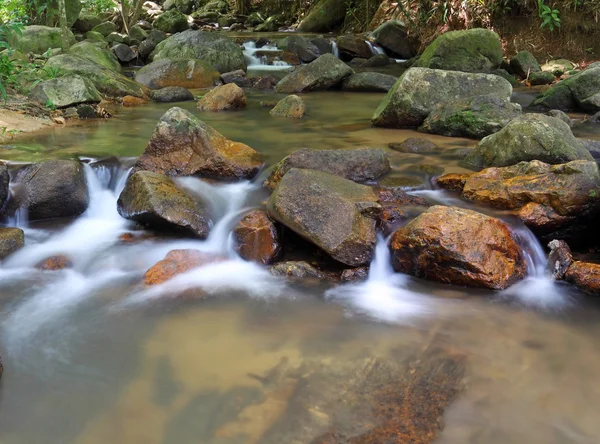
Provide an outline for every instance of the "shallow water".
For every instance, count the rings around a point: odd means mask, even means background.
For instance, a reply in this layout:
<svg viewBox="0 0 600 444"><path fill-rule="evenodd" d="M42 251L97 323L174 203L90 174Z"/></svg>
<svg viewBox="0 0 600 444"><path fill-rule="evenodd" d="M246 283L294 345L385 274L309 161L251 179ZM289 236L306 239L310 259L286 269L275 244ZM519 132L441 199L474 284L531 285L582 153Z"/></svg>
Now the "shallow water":
<svg viewBox="0 0 600 444"><path fill-rule="evenodd" d="M70 443L84 444L107 443L306 443L332 429L350 431L371 417L347 399L337 385L360 379L363 362L396 363L425 356L433 348L465 359L464 389L446 411L439 443L600 443L600 428L594 408L600 404L600 390L595 382L600 370L600 308L595 300L564 284L551 283L543 274L543 251L529 232L501 214L513 226L530 258L530 278L504 292L494 293L433 284L391 272L385 240L380 239L368 281L331 288L287 283L270 275L264 268L240 260L231 249L230 229L247 208L258 207L266 196L254 182L212 186L192 177L178 182L208 204L215 225L207 242L154 238L130 245L119 242L119 235L134 228L115 213L115 201L127 173L127 165L118 170L86 167L93 203L84 216L70 223L26 227L27 246L0 267L0 352L6 368L0 384L0 444ZM249 110L231 113L198 113L192 103L180 105L198 115L229 138L245 142L264 154L269 165L301 147L326 148L381 147L419 133L371 128L368 120L382 95L337 93L306 95L310 115L300 121L273 118L257 103L278 98L276 94L249 94ZM111 155L128 158L140 155L166 106L150 106L123 110L107 122L71 126L19 141L22 148L1 154L12 160L28 160L76 155L95 158ZM228 257L227 261L202 267L149 291L138 286L144 272L173 248L194 248ZM402 154L389 150L396 175L416 178L429 189L429 177L418 165L433 165L447 172L462 170L456 157L444 153L426 156ZM38 272L34 264L53 254L67 254L75 262L72 271ZM417 192L434 202L467 205L446 192L427 190ZM427 136L447 150L475 145L474 141ZM171 297L193 287L202 297Z"/></svg>

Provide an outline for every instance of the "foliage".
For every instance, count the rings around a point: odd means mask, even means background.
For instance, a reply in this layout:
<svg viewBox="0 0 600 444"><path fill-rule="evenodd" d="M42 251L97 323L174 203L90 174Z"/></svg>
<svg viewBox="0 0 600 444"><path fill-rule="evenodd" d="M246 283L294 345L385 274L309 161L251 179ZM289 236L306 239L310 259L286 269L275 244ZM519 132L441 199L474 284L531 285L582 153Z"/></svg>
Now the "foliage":
<svg viewBox="0 0 600 444"><path fill-rule="evenodd" d="M0 54L0 97L6 102L8 94L7 93L7 84L12 78L17 68L11 58L13 51L8 42L8 35L14 33L19 34L20 36L23 27L20 23L9 23L0 24L0 51L2 51Z"/></svg>
<svg viewBox="0 0 600 444"><path fill-rule="evenodd" d="M545 4L543 0L538 0L538 7L539 15L542 21L540 28L544 29L548 29L552 31L560 26L561 24L559 16L559 12L557 9L553 9Z"/></svg>
<svg viewBox="0 0 600 444"><path fill-rule="evenodd" d="M104 12L114 12L117 6L114 0L82 0L82 9L89 12L96 14Z"/></svg>

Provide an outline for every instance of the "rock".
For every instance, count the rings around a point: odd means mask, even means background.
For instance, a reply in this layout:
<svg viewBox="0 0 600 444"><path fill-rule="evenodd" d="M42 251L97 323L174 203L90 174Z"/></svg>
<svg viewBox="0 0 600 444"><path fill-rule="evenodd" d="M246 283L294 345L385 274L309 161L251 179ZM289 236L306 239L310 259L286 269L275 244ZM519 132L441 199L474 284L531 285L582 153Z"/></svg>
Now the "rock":
<svg viewBox="0 0 600 444"><path fill-rule="evenodd" d="M10 178L7 165L4 163L0 162L0 208L4 207L4 204L8 198L9 194L9 188Z"/></svg>
<svg viewBox="0 0 600 444"><path fill-rule="evenodd" d="M137 40L141 42L145 40L149 37L149 33L145 30L138 24L136 24L129 29L129 36L132 38Z"/></svg>
<svg viewBox="0 0 600 444"><path fill-rule="evenodd" d="M241 88L252 88L252 80L247 77L245 71L241 70L237 70L232 72L228 73L221 74L220 79L225 84L229 84L231 83L236 85Z"/></svg>
<svg viewBox="0 0 600 444"><path fill-rule="evenodd" d="M319 270L307 262L303 261L287 261L285 262L279 263L273 266L269 269L270 273L275 276L296 279L324 279L329 278L327 274Z"/></svg>
<svg viewBox="0 0 600 444"><path fill-rule="evenodd" d="M375 44L379 45L392 55L402 59L410 59L416 55L416 51L414 46L409 40L407 35L406 26L400 20L392 20L382 24L372 32L371 36L374 40Z"/></svg>
<svg viewBox="0 0 600 444"><path fill-rule="evenodd" d="M199 175L206 177L226 180L243 179L251 179L257 174L262 165L261 157L256 151L244 144L228 140L215 130L188 112L178 107L170 108L161 118L144 152L135 164L135 170L146 170L173 176L182 176Z"/></svg>
<svg viewBox="0 0 600 444"><path fill-rule="evenodd" d="M434 181L439 187L446 190L453 191L462 192L465 185L466 181L471 175L471 173L451 173L439 177Z"/></svg>
<svg viewBox="0 0 600 444"><path fill-rule="evenodd" d="M424 138L410 137L399 143L389 143L388 146L392 149L400 152L407 153L422 154L435 153L440 151L440 148L434 143Z"/></svg>
<svg viewBox="0 0 600 444"><path fill-rule="evenodd" d="M267 265L271 264L277 260L281 254L282 249L279 231L274 223L263 210L254 210L243 217L234 229L233 234L236 244L236 250L241 257L247 260Z"/></svg>
<svg viewBox="0 0 600 444"><path fill-rule="evenodd" d="M566 123L570 128L574 125L574 121L564 112L560 110L551 110L547 112L546 111L546 115L559 119Z"/></svg>
<svg viewBox="0 0 600 444"><path fill-rule="evenodd" d="M176 9L185 14L191 14L194 10L196 6L196 0L166 0L163 5L163 8L166 12L172 9Z"/></svg>
<svg viewBox="0 0 600 444"><path fill-rule="evenodd" d="M173 278L178 275L182 274L191 270L211 263L221 261L222 259L198 250L188 249L183 249L179 250L173 250L168 253L165 258L154 265L144 274L144 284L148 286L157 285L161 284Z"/></svg>
<svg viewBox="0 0 600 444"><path fill-rule="evenodd" d="M383 188L378 190L377 194L379 202L383 204L389 204L399 206L414 206L429 207L430 205L421 197L411 195L401 189L393 188L389 189L387 188Z"/></svg>
<svg viewBox="0 0 600 444"><path fill-rule="evenodd" d="M524 161L538 160L549 164L558 164L580 159L587 160L592 160L592 156L573 135L570 128L561 120L548 116L536 114L526 114L513 120L500 131L484 138L477 146L464 160L466 164L478 168L486 168L492 166L509 166Z"/></svg>
<svg viewBox="0 0 600 444"><path fill-rule="evenodd" d="M105 43L94 43L87 41L83 41L72 46L69 50L69 54L86 59L110 70L119 73L121 70L121 66L115 54L109 50Z"/></svg>
<svg viewBox="0 0 600 444"><path fill-rule="evenodd" d="M556 76L561 76L565 73L570 71L574 69L575 65L571 62L565 59L560 59L556 60L550 60L545 64L541 66L542 71L549 72Z"/></svg>
<svg viewBox="0 0 600 444"><path fill-rule="evenodd" d="M84 34L93 30L93 28L101 24L102 23L100 18L93 14L87 13L81 13L73 25L73 29L83 34Z"/></svg>
<svg viewBox="0 0 600 444"><path fill-rule="evenodd" d="M146 171L137 171L128 178L126 185L119 197L117 207L119 214L123 217L141 223L154 229L161 230L173 231L199 238L204 239L208 236L211 223L201 205L186 193L178 188L170 178L162 174Z"/></svg>
<svg viewBox="0 0 600 444"><path fill-rule="evenodd" d="M38 263L36 266L37 269L45 271L56 271L74 267L73 264L69 257L62 255L55 255L57 256L52 256Z"/></svg>
<svg viewBox="0 0 600 444"><path fill-rule="evenodd" d="M487 74L478 74L417 68L411 68L400 77L379 106L372 117L372 121L375 126L405 128L418 127L435 107L443 103L450 103L460 99L465 99L483 95L490 95L505 100L509 100L512 93L512 87L509 82L498 76Z"/></svg>
<svg viewBox="0 0 600 444"><path fill-rule="evenodd" d="M0 228L0 260L2 260L9 256L24 246L24 231L18 228L13 228L7 227L5 228ZM1 373L1 363L0 365L0 375Z"/></svg>
<svg viewBox="0 0 600 444"><path fill-rule="evenodd" d="M390 246L393 267L396 271L443 283L500 290L504 289L526 276L527 268L521 249L512 237L508 227L499 220L474 211L452 207L434 206L394 233L391 239Z"/></svg>
<svg viewBox="0 0 600 444"><path fill-rule="evenodd" d="M197 103L197 108L202 111L220 111L242 109L246 107L246 97L243 89L232 83L216 87L203 96Z"/></svg>
<svg viewBox="0 0 600 444"><path fill-rule="evenodd" d="M373 55L370 47L362 37L349 34L345 34L337 37L336 41L340 55L346 59L351 59L357 57L368 59Z"/></svg>
<svg viewBox="0 0 600 444"><path fill-rule="evenodd" d="M125 41L125 36L126 35L115 32L113 32L106 37L105 40L109 45L113 45L119 43L124 43Z"/></svg>
<svg viewBox="0 0 600 444"><path fill-rule="evenodd" d="M136 81L152 89L159 89L171 86L187 88L205 88L213 86L219 78L219 73L213 66L208 63L201 60L194 59L186 60L179 60L164 58L153 62L145 66L138 71L135 76Z"/></svg>
<svg viewBox="0 0 600 444"><path fill-rule="evenodd" d="M600 175L597 164L593 161L579 160L560 165L550 165L539 161L523 162L513 166L501 168L489 168L467 177L461 195L467 200L501 209L514 210L527 226L540 236L552 235L559 238L582 234L582 228L589 224L600 210Z"/></svg>
<svg viewBox="0 0 600 444"><path fill-rule="evenodd" d="M97 43L106 43L106 41L104 37L100 33L93 31L88 31L85 35L86 40Z"/></svg>
<svg viewBox="0 0 600 444"><path fill-rule="evenodd" d="M190 91L185 88L177 86L171 86L163 88L151 92L151 99L156 102L163 103L190 101L194 100L194 95Z"/></svg>
<svg viewBox="0 0 600 444"><path fill-rule="evenodd" d="M111 49L119 61L120 62L126 64L134 60L137 56L128 45L121 43L114 45Z"/></svg>
<svg viewBox="0 0 600 444"><path fill-rule="evenodd" d="M584 70L559 82L551 88L545 91L532 102L532 107L544 109L576 110L579 109L593 113L600 111L600 65L592 65Z"/></svg>
<svg viewBox="0 0 600 444"><path fill-rule="evenodd" d="M551 250L549 254L547 266L547 271L551 273L554 279L558 280L562 280L569 267L573 261L571 251L567 243L561 240L553 240L548 244L548 248Z"/></svg>
<svg viewBox="0 0 600 444"><path fill-rule="evenodd" d="M341 273L340 280L343 282L358 282L367 280L369 271L369 267L356 267L358 268L346 269Z"/></svg>
<svg viewBox="0 0 600 444"><path fill-rule="evenodd" d="M328 39L322 36L318 36L320 37L313 38L310 40L313 45L318 49L320 55L321 54L332 53L333 51L332 42Z"/></svg>
<svg viewBox="0 0 600 444"><path fill-rule="evenodd" d="M363 182L376 179L390 170L389 159L382 149L362 148L363 149L339 150L318 150L302 149L289 155L276 165L264 184L267 188L274 189L288 172L293 168L297 168L322 171L356 182Z"/></svg>
<svg viewBox="0 0 600 444"><path fill-rule="evenodd" d="M113 71L84 58L68 54L51 57L45 65L47 67L58 68L69 74L77 74L91 81L99 92L109 97L122 97L128 95L144 98L148 93L145 87L117 72Z"/></svg>
<svg viewBox="0 0 600 444"><path fill-rule="evenodd" d="M377 202L377 198L371 188L353 182L325 172L293 168L284 176L271 196L268 205L268 211L270 216L309 241L321 248L335 259L347 265L356 266L367 264L372 260L375 241L375 218L380 208Z"/></svg>
<svg viewBox="0 0 600 444"><path fill-rule="evenodd" d="M327 32L334 31L338 25L342 23L346 15L346 6L344 3L337 0L321 0L313 7L312 7L308 15L303 19L298 28L298 31L310 33L313 32Z"/></svg>
<svg viewBox="0 0 600 444"><path fill-rule="evenodd" d="M139 46L138 51L141 57L148 58L155 49L158 44L163 41L167 39L167 35L163 31L157 30L153 30L149 32L147 39L143 40Z"/></svg>
<svg viewBox="0 0 600 444"><path fill-rule="evenodd" d="M502 129L512 120L521 115L521 106L506 99L487 95L441 104L431 112L419 128L419 131L453 137L463 137L481 139Z"/></svg>
<svg viewBox="0 0 600 444"><path fill-rule="evenodd" d="M547 85L551 84L555 81L555 77L552 73L544 72L540 71L540 72L531 73L529 77L529 83L534 86L539 85Z"/></svg>
<svg viewBox="0 0 600 444"><path fill-rule="evenodd" d="M296 95L290 95L281 100L277 104L269 113L274 116L279 116L291 118L302 118L306 113L306 105L303 99Z"/></svg>
<svg viewBox="0 0 600 444"><path fill-rule="evenodd" d="M182 32L188 30L189 26L187 16L176 9L172 9L167 11L156 18L153 23L153 28L164 32L172 34Z"/></svg>
<svg viewBox="0 0 600 444"><path fill-rule="evenodd" d="M519 76L524 79L529 77L533 73L541 72L540 66L534 56L528 51L521 51L511 58L510 62L510 66L512 71Z"/></svg>
<svg viewBox="0 0 600 444"><path fill-rule="evenodd" d="M118 31L117 27L114 23L110 22L105 22L95 26L92 30L92 31L97 32L101 34L105 37L106 37L112 33Z"/></svg>
<svg viewBox="0 0 600 444"><path fill-rule="evenodd" d="M92 82L78 75L68 75L66 76L43 81L34 86L29 95L29 100L37 102L45 106L49 104L57 108L64 108L84 103L99 103L102 99L99 92L95 87Z"/></svg>
<svg viewBox="0 0 600 444"><path fill-rule="evenodd" d="M588 262L574 261L569 267L565 275L565 280L572 283L584 291L595 294L600 293L600 265Z"/></svg>
<svg viewBox="0 0 600 444"><path fill-rule="evenodd" d="M153 53L153 59L154 61L166 58L177 59L199 59L209 63L216 68L219 72L224 73L239 69L246 70L246 64L243 53L241 48L231 40L216 33L188 30L172 36L165 40L159 43Z"/></svg>
<svg viewBox="0 0 600 444"><path fill-rule="evenodd" d="M499 36L492 30L477 28L465 30L447 32L437 37L424 51L414 66L419 67L444 70L470 72L489 72L499 67L503 59L502 49Z"/></svg>
<svg viewBox="0 0 600 444"><path fill-rule="evenodd" d="M397 78L393 76L374 72L364 72L351 75L342 81L342 89L346 91L369 92L388 92L394 85L397 80Z"/></svg>
<svg viewBox="0 0 600 444"><path fill-rule="evenodd" d="M245 21L246 26L254 27L264 22L266 20L265 19L261 13L257 11L253 11L255 12L250 13L246 19L246 23Z"/></svg>
<svg viewBox="0 0 600 444"><path fill-rule="evenodd" d="M12 32L8 33L6 37L9 45L14 50L24 53L43 54L49 49L60 48L65 50L76 42L74 35L70 30L66 31L66 40L61 29L51 27L34 25L24 27L20 33Z"/></svg>
<svg viewBox="0 0 600 444"><path fill-rule="evenodd" d="M318 90L325 90L333 87L340 83L343 79L353 73L352 69L332 54L324 54L314 61L306 65L303 65L287 75L276 85L276 91L283 93L293 93L306 92Z"/></svg>
<svg viewBox="0 0 600 444"><path fill-rule="evenodd" d="M146 104L148 100L133 96L124 96L121 100L122 105L126 107L130 107L139 106Z"/></svg>
<svg viewBox="0 0 600 444"><path fill-rule="evenodd" d="M489 72L492 74L497 75L503 78L508 81L514 87L518 87L520 84L514 76L507 71L503 69L496 69Z"/></svg>
<svg viewBox="0 0 600 444"><path fill-rule="evenodd" d="M309 63L320 57L321 53L317 46L313 44L311 40L305 37L297 36L292 35L278 41L277 44L277 48L287 53L291 53L297 55L302 62Z"/></svg>
<svg viewBox="0 0 600 444"><path fill-rule="evenodd" d="M396 62L391 59L385 54L376 54L374 55L364 62L362 66L367 67L374 67L387 66Z"/></svg>
<svg viewBox="0 0 600 444"><path fill-rule="evenodd" d="M65 217L75 217L80 215L87 209L89 202L88 189L83 166L78 160L50 160L29 165L18 171L14 181L15 187L14 196L20 207L27 209L29 221Z"/></svg>

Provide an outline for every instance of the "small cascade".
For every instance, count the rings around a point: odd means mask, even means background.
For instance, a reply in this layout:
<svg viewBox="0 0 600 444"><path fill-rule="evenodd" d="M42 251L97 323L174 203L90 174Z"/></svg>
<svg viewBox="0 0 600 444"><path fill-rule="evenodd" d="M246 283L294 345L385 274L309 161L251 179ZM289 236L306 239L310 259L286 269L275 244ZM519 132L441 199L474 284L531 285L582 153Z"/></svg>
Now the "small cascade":
<svg viewBox="0 0 600 444"><path fill-rule="evenodd" d="M339 59L340 57L339 49L336 41L332 39L331 43L332 51L333 55Z"/></svg>
<svg viewBox="0 0 600 444"><path fill-rule="evenodd" d="M372 55L382 54L386 54L385 53L384 49L380 46L371 42L372 41L366 40L365 40L371 51Z"/></svg>
<svg viewBox="0 0 600 444"><path fill-rule="evenodd" d="M269 71L267 70L280 71L290 69L292 65L280 60L273 60L270 65L267 56L257 56L256 51L273 52L275 55L281 51L276 46L266 45L259 48L256 47L256 42L252 41L246 41L243 45L243 52L247 64L248 70L254 70Z"/></svg>

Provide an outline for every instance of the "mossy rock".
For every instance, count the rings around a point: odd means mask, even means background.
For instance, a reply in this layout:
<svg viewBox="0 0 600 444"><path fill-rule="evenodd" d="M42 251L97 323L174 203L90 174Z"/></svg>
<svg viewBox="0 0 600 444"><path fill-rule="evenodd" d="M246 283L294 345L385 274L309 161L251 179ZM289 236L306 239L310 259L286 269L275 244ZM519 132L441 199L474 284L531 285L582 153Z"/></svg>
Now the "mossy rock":
<svg viewBox="0 0 600 444"><path fill-rule="evenodd" d="M85 35L86 39L92 42L106 43L106 41L103 35L95 31L88 31Z"/></svg>
<svg viewBox="0 0 600 444"><path fill-rule="evenodd" d="M526 78L532 74L532 73L536 73L541 71L540 65L532 54L528 51L519 51L510 61L510 66L513 72L522 78Z"/></svg>
<svg viewBox="0 0 600 444"><path fill-rule="evenodd" d="M11 33L8 36L8 42L13 49L26 53L41 54L45 53L48 49L57 48L67 49L76 42L74 35L70 30L66 30L66 34L59 28L55 28L44 26L32 25L34 26L28 26L23 29L21 34Z"/></svg>
<svg viewBox="0 0 600 444"><path fill-rule="evenodd" d="M104 22L94 27L92 30L101 34L105 37L106 37L113 32L117 32L118 30L117 26L114 23L110 22Z"/></svg>
<svg viewBox="0 0 600 444"><path fill-rule="evenodd" d="M87 41L83 41L72 46L69 50L69 54L75 55L91 61L106 68L117 72L121 72L121 66L112 51L110 51L106 45L100 42L96 43Z"/></svg>
<svg viewBox="0 0 600 444"><path fill-rule="evenodd" d="M213 86L219 78L220 74L213 66L206 62L198 59L182 60L162 59L153 62L143 67L137 72L135 77L136 81L152 89L159 89L171 86L177 86L187 88L205 88Z"/></svg>
<svg viewBox="0 0 600 444"><path fill-rule="evenodd" d="M137 40L141 42L147 38L148 38L148 32L143 29L138 25L133 25L129 31L129 36L132 38Z"/></svg>
<svg viewBox="0 0 600 444"><path fill-rule="evenodd" d="M531 73L529 77L529 81L531 85L547 85L552 84L555 80L554 74L549 72L540 71L538 72Z"/></svg>
<svg viewBox="0 0 600 444"><path fill-rule="evenodd" d="M36 101L44 105L51 104L57 108L63 108L76 105L83 103L99 103L102 99L100 94L91 81L78 75L70 75L66 76L44 81L37 84L32 90L29 96L29 100Z"/></svg>
<svg viewBox="0 0 600 444"><path fill-rule="evenodd" d="M346 2L336 0L321 0L312 8L307 16L300 24L298 30L302 32L329 32L334 30L343 22L347 12Z"/></svg>
<svg viewBox="0 0 600 444"><path fill-rule="evenodd" d="M153 28L163 31L167 33L176 33L184 31L188 29L189 25L187 20L187 16L176 9L172 9L160 15L153 23Z"/></svg>
<svg viewBox="0 0 600 444"><path fill-rule="evenodd" d="M544 109L576 110L578 109L594 113L600 111L600 65L592 64L586 69L566 79L561 81L548 90L544 92L533 101L532 107Z"/></svg>

